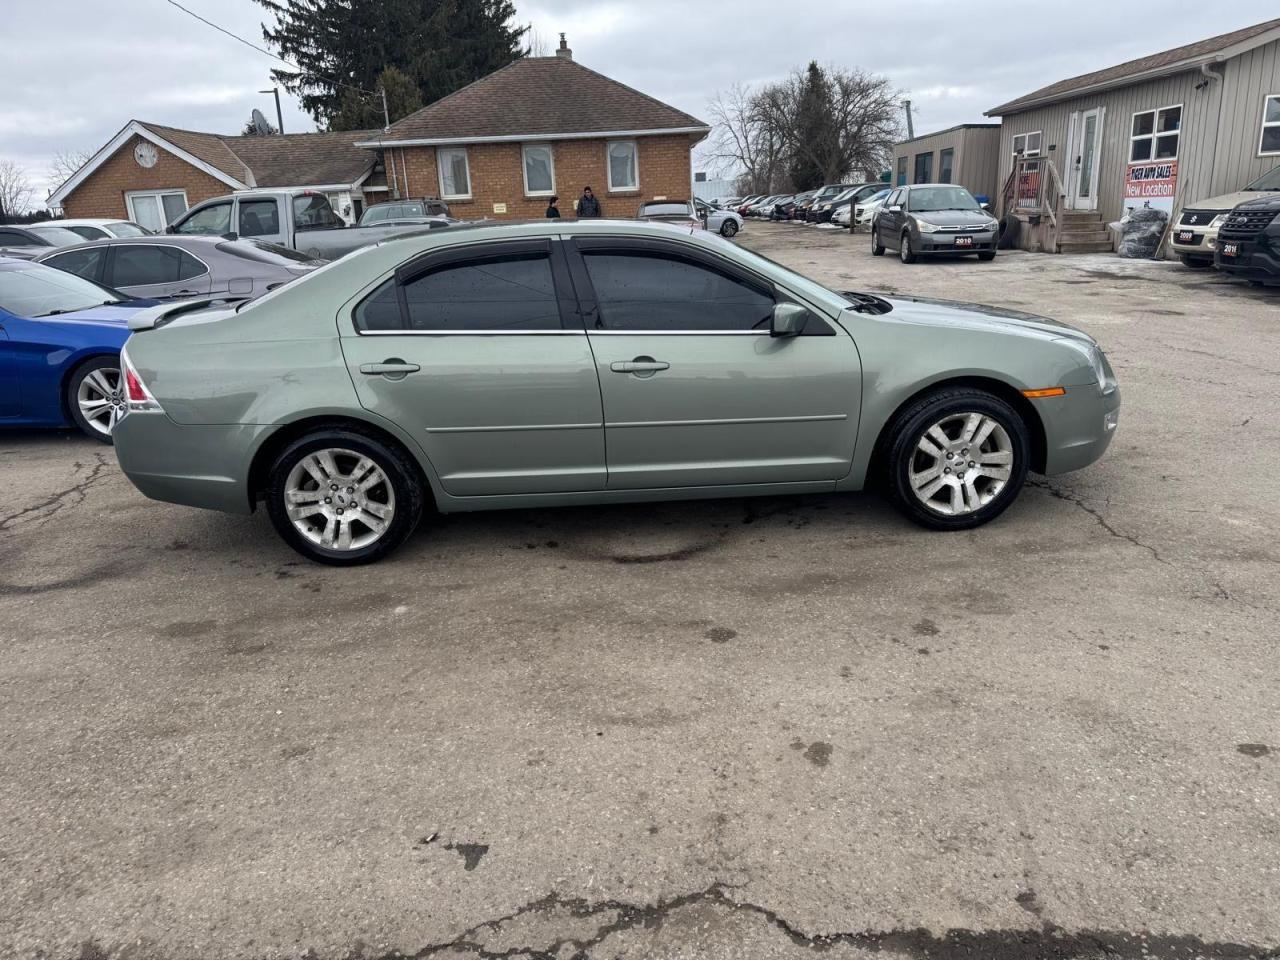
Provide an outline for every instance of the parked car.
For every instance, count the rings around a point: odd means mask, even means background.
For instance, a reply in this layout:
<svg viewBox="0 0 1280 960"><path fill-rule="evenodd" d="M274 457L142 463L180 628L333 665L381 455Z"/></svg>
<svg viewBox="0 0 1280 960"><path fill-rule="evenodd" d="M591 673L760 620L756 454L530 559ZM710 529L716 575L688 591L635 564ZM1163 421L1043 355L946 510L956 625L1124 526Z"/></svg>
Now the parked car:
<svg viewBox="0 0 1280 960"><path fill-rule="evenodd" d="M110 442L112 430L124 409L124 392L118 354L129 335L127 319L154 302L129 300L98 284L31 261L0 257L0 427L75 427L96 440Z"/></svg>
<svg viewBox="0 0 1280 960"><path fill-rule="evenodd" d="M707 229L715 232L725 237L734 237L744 225L744 217L731 210L717 208L703 201L695 199L694 203L698 209L699 215L704 218Z"/></svg>
<svg viewBox="0 0 1280 960"><path fill-rule="evenodd" d="M437 198L393 199L372 205L365 209L358 222L361 227L393 221L399 222L412 221L436 220L451 216L448 204Z"/></svg>
<svg viewBox="0 0 1280 960"><path fill-rule="evenodd" d="M1216 267L1225 274L1260 284L1280 284L1280 193L1271 193L1236 206L1222 223L1218 230L1214 262Z"/></svg>
<svg viewBox="0 0 1280 960"><path fill-rule="evenodd" d="M897 249L903 263L915 263L920 256L967 254L976 253L980 260L990 261L996 256L999 224L963 186L938 184L919 184L895 188L873 219L871 234L872 253L877 256L883 255L887 246Z"/></svg>
<svg viewBox="0 0 1280 960"><path fill-rule="evenodd" d="M1182 210L1170 239L1170 249L1189 267L1205 267L1214 264L1219 229L1232 211L1240 204L1264 197L1280 195L1280 167L1277 167L1237 192L1197 201Z"/></svg>
<svg viewBox="0 0 1280 960"><path fill-rule="evenodd" d="M253 297L305 275L325 262L277 245L253 239L224 240L220 237L192 236L154 236L95 241L42 254L36 261L97 282L131 296L160 300L211 295Z"/></svg>
<svg viewBox="0 0 1280 960"><path fill-rule="evenodd" d="M363 246L394 236L426 230L430 225L417 223L349 227L333 209L324 193L308 190L256 190L214 198L191 208L166 228L166 233L182 236L205 235L221 236L225 239L252 238L297 250L315 259L335 259Z"/></svg>
<svg viewBox="0 0 1280 960"><path fill-rule="evenodd" d="M72 231L49 222L27 225L0 225L0 255L13 258L30 259L49 249L82 243L84 239Z"/></svg>
<svg viewBox="0 0 1280 960"><path fill-rule="evenodd" d="M706 227L706 222L693 201L677 200L665 200L661 201L647 201L640 204L636 217L637 220L662 223L692 229L700 230Z"/></svg>
<svg viewBox="0 0 1280 960"><path fill-rule="evenodd" d="M891 193L891 188L882 188L856 204L853 213L857 225L869 223Z"/></svg>
<svg viewBox="0 0 1280 960"><path fill-rule="evenodd" d="M55 225L71 230L85 240L92 240L129 237L152 236L153 232L132 221L102 218L82 218L80 219L61 219L54 221Z"/></svg>
<svg viewBox="0 0 1280 960"><path fill-rule="evenodd" d="M803 205L813 198L814 192L809 191L796 194L781 200L774 205L772 219L779 220L795 220L803 218Z"/></svg>
<svg viewBox="0 0 1280 960"><path fill-rule="evenodd" d="M747 210L765 197L758 195L753 195L742 199L736 209L740 215L747 216Z"/></svg>
<svg viewBox="0 0 1280 960"><path fill-rule="evenodd" d="M810 210L810 222L821 223L830 221L837 210L857 203L884 188L882 183L877 182L862 184L851 187L828 200L817 203Z"/></svg>
<svg viewBox="0 0 1280 960"><path fill-rule="evenodd" d="M805 218L807 222L823 222L830 219L831 205L836 202L845 200L858 188L870 184L859 183L842 185L826 185L817 192L805 212ZM827 215L825 219L819 217L824 211Z"/></svg>
<svg viewBox="0 0 1280 960"><path fill-rule="evenodd" d="M749 201L741 211L745 217L760 216L767 211L772 209L772 203L781 195L768 195Z"/></svg>
<svg viewBox="0 0 1280 960"><path fill-rule="evenodd" d="M135 316L123 357L129 411L116 428L117 457L125 475L152 498L245 515L262 501L278 532L297 551L318 562L347 565L379 559L409 537L426 505L446 511L863 489L874 478L908 517L934 530L972 529L998 516L1015 498L1029 470L1052 475L1085 467L1103 454L1115 433L1120 397L1112 370L1094 339L1064 324L998 308L835 292L711 233L645 223L555 221L435 231L369 247L235 310L164 304Z"/></svg>

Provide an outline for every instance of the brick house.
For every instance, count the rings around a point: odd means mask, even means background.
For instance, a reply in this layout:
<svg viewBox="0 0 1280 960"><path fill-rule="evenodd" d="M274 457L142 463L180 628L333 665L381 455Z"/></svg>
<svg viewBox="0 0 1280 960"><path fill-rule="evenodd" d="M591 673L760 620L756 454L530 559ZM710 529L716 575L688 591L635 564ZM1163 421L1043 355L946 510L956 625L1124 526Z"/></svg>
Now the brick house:
<svg viewBox="0 0 1280 960"><path fill-rule="evenodd" d="M698 119L576 63L562 37L556 56L523 58L402 119L374 137L358 141L359 146L381 150L393 195L443 197L459 218L541 218L552 194L561 196L561 211L568 216L583 187L591 185L605 216L633 217L641 199L659 197L688 199L692 189L690 149L709 134L709 126Z"/></svg>
<svg viewBox="0 0 1280 960"><path fill-rule="evenodd" d="M46 203L70 218L87 217L126 218L157 230L194 204L238 190L271 187L308 187L328 194L335 209L355 217L369 197L386 196L377 154L354 146L354 141L370 132L309 133L268 136L223 136L132 120L51 195Z"/></svg>
<svg viewBox="0 0 1280 960"><path fill-rule="evenodd" d="M124 217L158 230L189 207L217 195L253 188L309 188L326 193L338 212L352 219L368 204L390 197L438 196L447 200L455 215L463 219L542 217L551 194L562 196L561 211L568 217L583 186L592 186L605 216L632 217L642 197L689 198L692 188L690 149L710 132L704 122L574 62L563 39L555 56L521 59L398 121L385 130L276 135L267 137L229 136L185 130L132 120L50 196L47 204L69 217Z"/></svg>

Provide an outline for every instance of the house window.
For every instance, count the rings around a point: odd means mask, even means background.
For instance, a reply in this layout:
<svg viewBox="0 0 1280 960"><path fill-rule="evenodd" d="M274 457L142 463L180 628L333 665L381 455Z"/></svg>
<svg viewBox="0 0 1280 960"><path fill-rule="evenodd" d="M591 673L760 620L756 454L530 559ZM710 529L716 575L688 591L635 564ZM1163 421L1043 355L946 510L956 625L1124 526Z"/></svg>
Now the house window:
<svg viewBox="0 0 1280 960"><path fill-rule="evenodd" d="M530 196L548 196L554 194L554 163L551 145L526 145L522 149L525 195Z"/></svg>
<svg viewBox="0 0 1280 960"><path fill-rule="evenodd" d="M933 153L929 152L916 155L914 159L914 183L918 184L931 182Z"/></svg>
<svg viewBox="0 0 1280 960"><path fill-rule="evenodd" d="M907 181L907 166L908 160L905 155L897 158L897 173L895 185L899 186L906 185Z"/></svg>
<svg viewBox="0 0 1280 960"><path fill-rule="evenodd" d="M1280 154L1280 94L1272 94L1265 97L1263 118L1259 151L1260 155L1275 155Z"/></svg>
<svg viewBox="0 0 1280 960"><path fill-rule="evenodd" d="M1035 157L1041 154L1042 131L1033 131L1027 133L1015 135L1012 141L1013 154L1027 157Z"/></svg>
<svg viewBox="0 0 1280 960"><path fill-rule="evenodd" d="M637 151L636 141L614 141L607 144L608 189L613 192L639 190Z"/></svg>
<svg viewBox="0 0 1280 960"><path fill-rule="evenodd" d="M164 228L186 211L188 205L185 191L180 190L136 191L126 193L126 204L130 220L154 232L163 232Z"/></svg>
<svg viewBox="0 0 1280 960"><path fill-rule="evenodd" d="M438 148L437 153L437 161L441 194L441 198L449 200L470 199L472 195L467 152L465 148Z"/></svg>
<svg viewBox="0 0 1280 960"><path fill-rule="evenodd" d="M1131 135L1130 162L1137 162L1177 158L1182 106L1178 105L1156 110L1133 113Z"/></svg>
<svg viewBox="0 0 1280 960"><path fill-rule="evenodd" d="M947 148L940 151L939 158L939 172L938 183L949 184L952 182L954 161L954 148Z"/></svg>

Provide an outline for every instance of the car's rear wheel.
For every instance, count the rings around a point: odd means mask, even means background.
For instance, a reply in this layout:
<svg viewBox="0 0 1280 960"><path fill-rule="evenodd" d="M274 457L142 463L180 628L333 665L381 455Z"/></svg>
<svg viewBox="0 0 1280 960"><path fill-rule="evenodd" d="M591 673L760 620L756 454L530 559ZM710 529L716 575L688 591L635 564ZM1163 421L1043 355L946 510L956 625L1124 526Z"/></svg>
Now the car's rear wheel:
<svg viewBox="0 0 1280 960"><path fill-rule="evenodd" d="M903 231L901 238L899 250L900 261L905 264L913 264L917 262L917 256L911 245L910 231Z"/></svg>
<svg viewBox="0 0 1280 960"><path fill-rule="evenodd" d="M729 238L735 236L738 231L738 226L735 220L729 218L724 221L720 231L722 236Z"/></svg>
<svg viewBox="0 0 1280 960"><path fill-rule="evenodd" d="M1030 439L1026 423L1008 403L987 392L971 388L940 389L913 404L899 415L890 431L886 460L889 493L896 506L913 521L935 530L961 530L980 526L1002 513L1016 497L1025 482L1029 464Z"/></svg>
<svg viewBox="0 0 1280 960"><path fill-rule="evenodd" d="M880 242L876 225L873 223L871 230L871 247L873 256L883 256L887 250Z"/></svg>
<svg viewBox="0 0 1280 960"><path fill-rule="evenodd" d="M118 357L96 357L84 363L74 371L67 384L66 406L75 425L89 437L104 443L111 443L114 426L125 411L124 386Z"/></svg>
<svg viewBox="0 0 1280 960"><path fill-rule="evenodd" d="M335 428L317 431L294 442L281 453L270 470L267 497L267 510L278 533L288 544L305 557L321 563L343 566L362 564L378 560L400 546L416 528L423 509L424 495L421 480L406 454L377 437L353 429Z"/></svg>

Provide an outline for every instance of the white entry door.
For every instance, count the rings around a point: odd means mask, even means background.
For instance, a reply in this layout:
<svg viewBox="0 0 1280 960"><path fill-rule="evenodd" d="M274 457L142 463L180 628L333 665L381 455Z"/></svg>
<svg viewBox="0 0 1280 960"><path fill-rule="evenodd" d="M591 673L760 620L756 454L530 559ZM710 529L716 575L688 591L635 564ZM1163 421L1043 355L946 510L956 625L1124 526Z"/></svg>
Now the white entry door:
<svg viewBox="0 0 1280 960"><path fill-rule="evenodd" d="M1098 205L1098 183L1104 108L1098 107L1073 117L1069 151L1071 165L1068 202L1071 209L1089 211L1096 210Z"/></svg>

